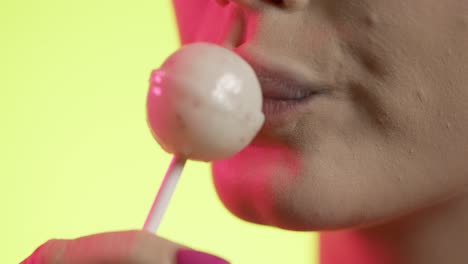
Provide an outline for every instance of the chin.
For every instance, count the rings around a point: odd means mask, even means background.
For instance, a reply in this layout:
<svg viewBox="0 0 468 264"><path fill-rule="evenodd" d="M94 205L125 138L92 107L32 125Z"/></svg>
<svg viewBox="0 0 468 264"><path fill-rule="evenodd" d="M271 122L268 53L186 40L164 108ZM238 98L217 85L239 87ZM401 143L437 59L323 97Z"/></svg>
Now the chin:
<svg viewBox="0 0 468 264"><path fill-rule="evenodd" d="M212 169L214 184L218 195L227 209L236 216L246 221L262 225L274 226L283 229L299 231L312 231L332 229L336 229L351 225L362 224L355 219L363 219L340 214L336 214L337 210L332 210L320 196L321 192L316 191L316 187L308 188L301 183L303 178L312 177L304 171L298 154L284 148L267 146L250 146L238 154L228 159L213 162Z"/></svg>
<svg viewBox="0 0 468 264"><path fill-rule="evenodd" d="M401 195L393 193L391 189L385 188L381 190L376 187L381 180L377 177L372 177L360 170L344 169L360 167L344 162L341 170L335 166L317 166L310 162L304 165L301 159L302 155L281 147L263 146L250 146L238 154L228 159L217 161L212 164L212 170L215 187L218 195L226 208L236 216L242 219L256 224L267 225L289 230L302 231L315 231L336 230L371 226L388 220L392 217L410 209L408 201L401 202ZM324 163L330 164L329 160L325 159Z"/></svg>
<svg viewBox="0 0 468 264"><path fill-rule="evenodd" d="M289 173L265 173L264 166L255 166L251 162L241 163L234 159L215 162L212 166L213 178L217 194L224 205L232 214L241 219L255 224L271 226L293 231L328 231L371 226L386 220L383 216L379 218L379 212L363 207L341 203L334 193L326 194L320 191L310 190L304 186L294 184ZM244 169L239 169L240 165Z"/></svg>

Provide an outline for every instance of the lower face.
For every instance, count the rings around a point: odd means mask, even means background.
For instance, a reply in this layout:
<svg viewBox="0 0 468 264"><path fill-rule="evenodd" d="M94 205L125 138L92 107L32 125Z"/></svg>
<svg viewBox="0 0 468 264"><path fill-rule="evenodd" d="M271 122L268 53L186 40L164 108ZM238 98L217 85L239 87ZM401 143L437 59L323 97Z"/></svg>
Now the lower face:
<svg viewBox="0 0 468 264"><path fill-rule="evenodd" d="M220 198L233 213L248 221L295 230L320 230L373 225L438 203L463 192L468 183L468 168L465 158L468 154L468 103L468 53L464 52L468 44L468 6L464 0L439 1L435 0L360 0L356 1L318 1L309 7L293 12L288 12L268 6L261 10L242 10L247 34L235 50L243 54L259 53L286 65L296 65L329 88L326 93L314 95L303 109L287 115L282 120L266 124L252 144L232 158L213 163L214 182ZM222 8L207 2L208 10L196 40L214 41L213 35L225 36L232 25L227 15L239 8L234 3ZM175 1L177 14L182 14L188 6L179 1ZM224 27L207 31L214 21ZM184 25L180 24L183 34Z"/></svg>

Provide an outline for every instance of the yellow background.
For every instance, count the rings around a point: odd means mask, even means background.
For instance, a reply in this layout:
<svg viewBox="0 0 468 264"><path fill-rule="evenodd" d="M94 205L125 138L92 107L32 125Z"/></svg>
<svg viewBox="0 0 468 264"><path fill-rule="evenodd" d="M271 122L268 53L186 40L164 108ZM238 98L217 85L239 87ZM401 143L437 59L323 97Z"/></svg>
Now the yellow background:
<svg viewBox="0 0 468 264"><path fill-rule="evenodd" d="M145 97L150 70L158 66L164 58L179 46L171 4L167 0L109 1L3 0L0 5L0 122L0 176L1 213L0 222L0 263L17 263L28 255L40 244L50 238L70 238L98 232L141 228L170 158L162 152L150 135L145 122ZM245 223L233 217L222 207L213 189L207 164L190 162L186 169L160 230L161 236L193 247L218 254L238 264L279 263L309 264L317 259L311 252L316 246L316 237L310 234L289 232Z"/></svg>

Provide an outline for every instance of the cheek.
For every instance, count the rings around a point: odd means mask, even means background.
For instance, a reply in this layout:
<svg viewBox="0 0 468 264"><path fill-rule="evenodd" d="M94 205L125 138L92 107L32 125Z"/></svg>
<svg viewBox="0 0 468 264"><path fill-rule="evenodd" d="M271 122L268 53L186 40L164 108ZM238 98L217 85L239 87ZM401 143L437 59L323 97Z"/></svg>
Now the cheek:
<svg viewBox="0 0 468 264"><path fill-rule="evenodd" d="M221 200L230 211L239 217L245 220L261 224L274 225L283 218L276 213L279 203L280 193L285 193L287 187L294 179L300 169L301 165L297 154L283 147L261 146L249 146L241 152L229 159L221 161L214 162L212 167L215 186L218 194ZM279 183L281 183L282 188L277 188Z"/></svg>
<svg viewBox="0 0 468 264"><path fill-rule="evenodd" d="M196 42L202 42L219 43L225 36L227 29L234 17L234 10L229 7L223 7L212 0L186 1L188 0L173 0L179 32L182 44L186 44Z"/></svg>

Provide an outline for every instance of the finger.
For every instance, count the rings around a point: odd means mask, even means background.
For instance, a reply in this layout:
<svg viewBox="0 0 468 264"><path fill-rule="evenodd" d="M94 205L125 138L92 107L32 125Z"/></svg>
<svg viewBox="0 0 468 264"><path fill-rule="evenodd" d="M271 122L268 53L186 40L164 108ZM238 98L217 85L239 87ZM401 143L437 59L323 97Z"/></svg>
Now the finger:
<svg viewBox="0 0 468 264"><path fill-rule="evenodd" d="M152 263L156 264L161 263L174 263L174 258L177 250L185 247L155 236L145 231L124 231L118 232L105 233L87 236L72 240L50 240L37 249L30 257L22 262L22 264L87 264L110 263Z"/></svg>
<svg viewBox="0 0 468 264"><path fill-rule="evenodd" d="M196 264L204 263L205 264L229 264L224 259L202 252L191 250L186 247L158 237L146 231L125 231L119 232L105 233L87 236L72 240L51 240L40 247L27 259L22 262L22 264L100 264L104 263L113 264Z"/></svg>
<svg viewBox="0 0 468 264"><path fill-rule="evenodd" d="M63 252L65 242L66 241L53 239L54 240L50 240L43 244L39 247L27 258L20 263L21 264L34 264L51 263L55 263L54 261L59 258L59 257ZM56 252L53 254L47 253L47 254L44 252Z"/></svg>

